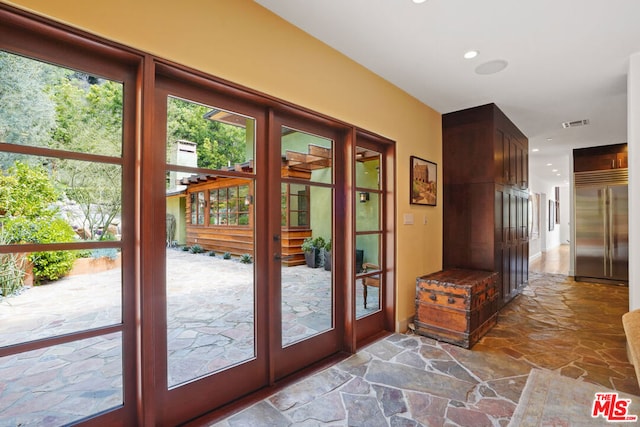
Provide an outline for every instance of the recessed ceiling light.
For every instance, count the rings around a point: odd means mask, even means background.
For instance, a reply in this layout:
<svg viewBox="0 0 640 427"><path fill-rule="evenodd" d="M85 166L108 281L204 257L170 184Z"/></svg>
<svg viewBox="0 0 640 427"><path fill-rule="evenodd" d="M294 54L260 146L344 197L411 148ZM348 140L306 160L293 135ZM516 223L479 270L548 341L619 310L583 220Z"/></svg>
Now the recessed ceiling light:
<svg viewBox="0 0 640 427"><path fill-rule="evenodd" d="M558 172L558 169L553 169L552 172Z"/></svg>
<svg viewBox="0 0 640 427"><path fill-rule="evenodd" d="M420 4L425 2L428 0L414 0L412 1L416 4Z"/></svg>
<svg viewBox="0 0 640 427"><path fill-rule="evenodd" d="M465 52L463 56L466 59L472 59L476 57L479 53L477 50L470 50L466 52Z"/></svg>
<svg viewBox="0 0 640 427"><path fill-rule="evenodd" d="M504 60L493 60L484 63L475 68L475 72L478 74L485 75L494 74L499 72L503 70L508 66L508 62Z"/></svg>
<svg viewBox="0 0 640 427"><path fill-rule="evenodd" d="M552 163L547 163L546 167L547 166L552 166Z"/></svg>
<svg viewBox="0 0 640 427"><path fill-rule="evenodd" d="M545 139L548 141L552 141L553 139L554 138L549 138L551 137Z"/></svg>
<svg viewBox="0 0 640 427"><path fill-rule="evenodd" d="M540 150L538 148L534 148L533 147L532 152L537 152Z"/></svg>
<svg viewBox="0 0 640 427"><path fill-rule="evenodd" d="M558 172L557 176L561 176L560 172L559 174Z"/></svg>

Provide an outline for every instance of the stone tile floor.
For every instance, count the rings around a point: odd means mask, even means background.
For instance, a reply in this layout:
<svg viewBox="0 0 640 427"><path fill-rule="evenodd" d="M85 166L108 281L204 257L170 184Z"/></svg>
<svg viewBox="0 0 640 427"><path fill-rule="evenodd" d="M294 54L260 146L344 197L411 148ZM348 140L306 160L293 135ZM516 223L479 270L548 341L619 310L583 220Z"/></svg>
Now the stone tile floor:
<svg viewBox="0 0 640 427"><path fill-rule="evenodd" d="M564 276L531 273L529 286L501 312L497 325L470 351L419 336L395 334L365 348L347 360L291 386L247 409L219 421L219 426L341 425L506 425L515 408L531 367L544 368L620 391L640 395L633 368L627 361L620 317L628 308L628 288L620 286L576 283ZM112 407L122 401L121 368L121 335L117 333L0 358L0 425L61 425L89 414ZM18 298L3 300L0 309L0 346L13 343L112 324L120 321L119 271L92 274L88 284L77 277L58 287L46 286L31 289ZM213 345L225 355L229 343L237 344L242 338L242 328L233 328L235 315L215 320L227 324L202 324L201 311L211 313L211 307L202 303L201 293L208 290L183 285L196 280L174 280L171 292L176 298L168 333L171 353L175 355L176 377L193 374L198 363L188 363L206 345L209 363ZM292 335L312 333L323 320L311 307L298 303L300 296L308 300L308 294L297 292L282 309L288 311ZM169 282L173 274L211 275L205 267L215 262L207 257L175 252L171 254L179 261L177 272L168 271ZM215 279L218 285L228 277L239 278L238 264L216 259ZM250 293L243 289L228 288L223 295L239 309L237 302ZM302 280L294 269L290 269L287 286L300 285ZM320 300L329 292L313 282ZM309 269L300 274L309 280ZM206 370L215 370L217 366L204 365ZM219 285L214 299L222 296ZM220 265L235 267L227 272ZM82 297L89 288L91 298ZM212 425L203 418L201 425ZM214 335L217 341L206 341Z"/></svg>
<svg viewBox="0 0 640 427"><path fill-rule="evenodd" d="M628 310L628 288L622 286L580 283L561 275L531 273L529 284L524 291L501 311L497 324L471 351L421 336L395 334L364 348L346 360L289 386L265 399L222 420L202 420L193 424L220 427L257 426L506 426L511 418L532 367L548 369L572 378L577 378L612 389L640 396L640 392L633 368L627 361L621 315Z"/></svg>

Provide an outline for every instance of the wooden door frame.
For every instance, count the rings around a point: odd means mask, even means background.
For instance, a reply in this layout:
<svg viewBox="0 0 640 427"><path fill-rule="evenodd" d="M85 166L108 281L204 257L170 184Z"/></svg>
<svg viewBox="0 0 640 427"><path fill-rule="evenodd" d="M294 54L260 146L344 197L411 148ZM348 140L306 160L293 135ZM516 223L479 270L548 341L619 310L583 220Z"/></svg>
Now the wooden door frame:
<svg viewBox="0 0 640 427"><path fill-rule="evenodd" d="M266 339L267 309L260 301L266 301L266 286L257 283L266 276L267 261L262 255L266 239L266 218L258 217L254 223L255 254L254 261L254 330L256 357L251 360L178 386L168 389L167 372L167 347L166 328L167 324L165 223L164 216L153 213L165 212L166 132L166 97L170 95L248 115L256 120L255 172L251 175L230 171L221 171L222 175L236 176L255 180L257 191L266 179L266 147L265 140L266 116L264 109L231 95L216 84L179 68L156 62L154 69L154 86L152 99L147 111L153 111L154 128L151 136L143 147L143 186L147 189L143 193L142 215L150 224L141 231L143 282L142 299L143 313L147 313L142 333L150 335L149 341L143 347L143 364L155 367L143 379L148 405L154 408L147 415L146 421L153 420L154 425L174 425L211 410L267 385L268 344ZM265 200L258 196L254 201L256 210L265 209ZM188 168L194 173L211 173L210 169ZM211 381L222 382L226 387L211 388ZM240 366L244 373L237 373Z"/></svg>
<svg viewBox="0 0 640 427"><path fill-rule="evenodd" d="M339 245L334 247L334 262L332 266L333 294L333 329L318 335L282 348L281 313L276 307L281 307L281 262L274 262L269 281L270 326L270 380L272 384L301 369L343 350L342 338L345 333L345 314L342 309L346 283L342 249ZM335 165L343 165L348 148L344 138L349 129L337 122L316 118L282 109L270 109L269 122L270 165L269 178L269 200L274 202L270 209L271 222L270 224L269 253L281 259L282 257L280 240L274 237L281 235L280 211L281 167L274 167L281 164L281 127L286 126L304 132L333 140L333 180L331 186L333 190L333 201L332 236L336 235L335 230L339 228L347 217L344 210L345 191L344 186L344 169Z"/></svg>
<svg viewBox="0 0 640 427"><path fill-rule="evenodd" d="M355 160L355 151L358 146L371 148L381 154L381 174L382 192L380 197L382 221L381 247L382 266L381 278L380 311L366 316L360 319L356 319L355 297L358 284L356 279L355 264L354 259L350 272L352 300L351 308L355 330L351 344L353 351L369 343L384 334L395 330L396 302L395 270L396 266L396 246L395 237L396 211L395 144L390 140L363 130L356 130L355 135L355 141L352 152L352 165ZM355 213L351 219L352 227L352 250L348 253L355 253ZM354 205L355 194L351 194L350 200ZM354 189L356 179L354 175L352 179ZM355 174L355 167L353 165L351 174Z"/></svg>
<svg viewBox="0 0 640 427"><path fill-rule="evenodd" d="M77 31L67 26L38 17L4 4L0 4L0 48L10 52L64 67L79 70L109 79L124 82L123 101L123 142L120 162L88 153L70 152L23 145L6 144L6 151L30 155L55 157L118 164L122 169L122 238L118 244L122 252L122 323L95 330L82 331L16 345L0 350L0 356L23 352L116 332L122 333L122 346L123 406L77 421L77 425L129 425L136 422L138 396L136 382L138 375L136 338L138 331L136 323L136 290L139 283L134 270L139 260L136 244L137 214L135 207L139 199L136 147L138 143L139 95L144 56L134 50L125 48L88 34L78 35ZM45 250L92 249L114 246L114 242L80 242L61 244L47 244ZM7 245L1 252L43 250L39 244L27 245Z"/></svg>

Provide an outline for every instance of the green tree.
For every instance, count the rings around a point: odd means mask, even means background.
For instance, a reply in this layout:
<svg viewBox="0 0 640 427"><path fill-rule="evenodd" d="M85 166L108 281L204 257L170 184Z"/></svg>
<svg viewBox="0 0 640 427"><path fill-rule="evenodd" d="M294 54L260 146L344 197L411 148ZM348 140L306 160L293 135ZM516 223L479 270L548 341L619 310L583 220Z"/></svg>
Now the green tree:
<svg viewBox="0 0 640 427"><path fill-rule="evenodd" d="M65 184L65 192L69 198L77 203L83 214L81 228L93 231L100 230L107 231L116 220L121 211L121 168L115 165L100 163L91 163L87 164L71 161L62 161L58 179ZM93 235L92 238L100 240L113 237L104 232L99 235Z"/></svg>
<svg viewBox="0 0 640 427"><path fill-rule="evenodd" d="M219 169L245 161L246 141L245 130L240 127L216 121L205 119L204 115L211 111L210 107L171 97L168 101L167 137L169 148L176 140L188 140L197 144L198 167L214 169ZM171 150L167 150L167 161L173 162Z"/></svg>
<svg viewBox="0 0 640 427"><path fill-rule="evenodd" d="M49 83L57 78L58 74L54 66L2 51L0 52L0 141L4 142L42 146L46 146L49 139L49 133L55 125L54 103L47 94L47 88Z"/></svg>
<svg viewBox="0 0 640 427"><path fill-rule="evenodd" d="M93 78L80 74L67 71L66 76L50 88L51 98L55 101L56 126L51 135L50 147L72 151L113 156L120 156L122 144L122 84L107 80ZM92 85L87 81L96 81Z"/></svg>
<svg viewBox="0 0 640 427"><path fill-rule="evenodd" d="M56 102L56 118L57 126L52 135L51 146L60 149L119 157L122 151L122 135L123 91L122 84L77 73L69 72L64 80L53 88L52 95ZM110 164L69 160L56 160L56 179L63 187L67 196L79 205L83 213L80 226L92 232L99 229L108 230L121 212L122 167ZM107 237L106 232L96 236L101 240Z"/></svg>

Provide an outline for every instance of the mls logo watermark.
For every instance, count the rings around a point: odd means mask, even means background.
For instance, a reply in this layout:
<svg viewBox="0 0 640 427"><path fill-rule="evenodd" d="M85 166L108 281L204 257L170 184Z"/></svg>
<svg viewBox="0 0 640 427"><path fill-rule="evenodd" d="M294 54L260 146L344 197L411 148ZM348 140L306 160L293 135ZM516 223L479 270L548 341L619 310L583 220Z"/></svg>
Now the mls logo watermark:
<svg viewBox="0 0 640 427"><path fill-rule="evenodd" d="M612 392L608 393L596 393L593 404L591 416L596 418L601 416L609 422L636 422L639 417L628 413L631 399L623 399L618 397L618 393Z"/></svg>

